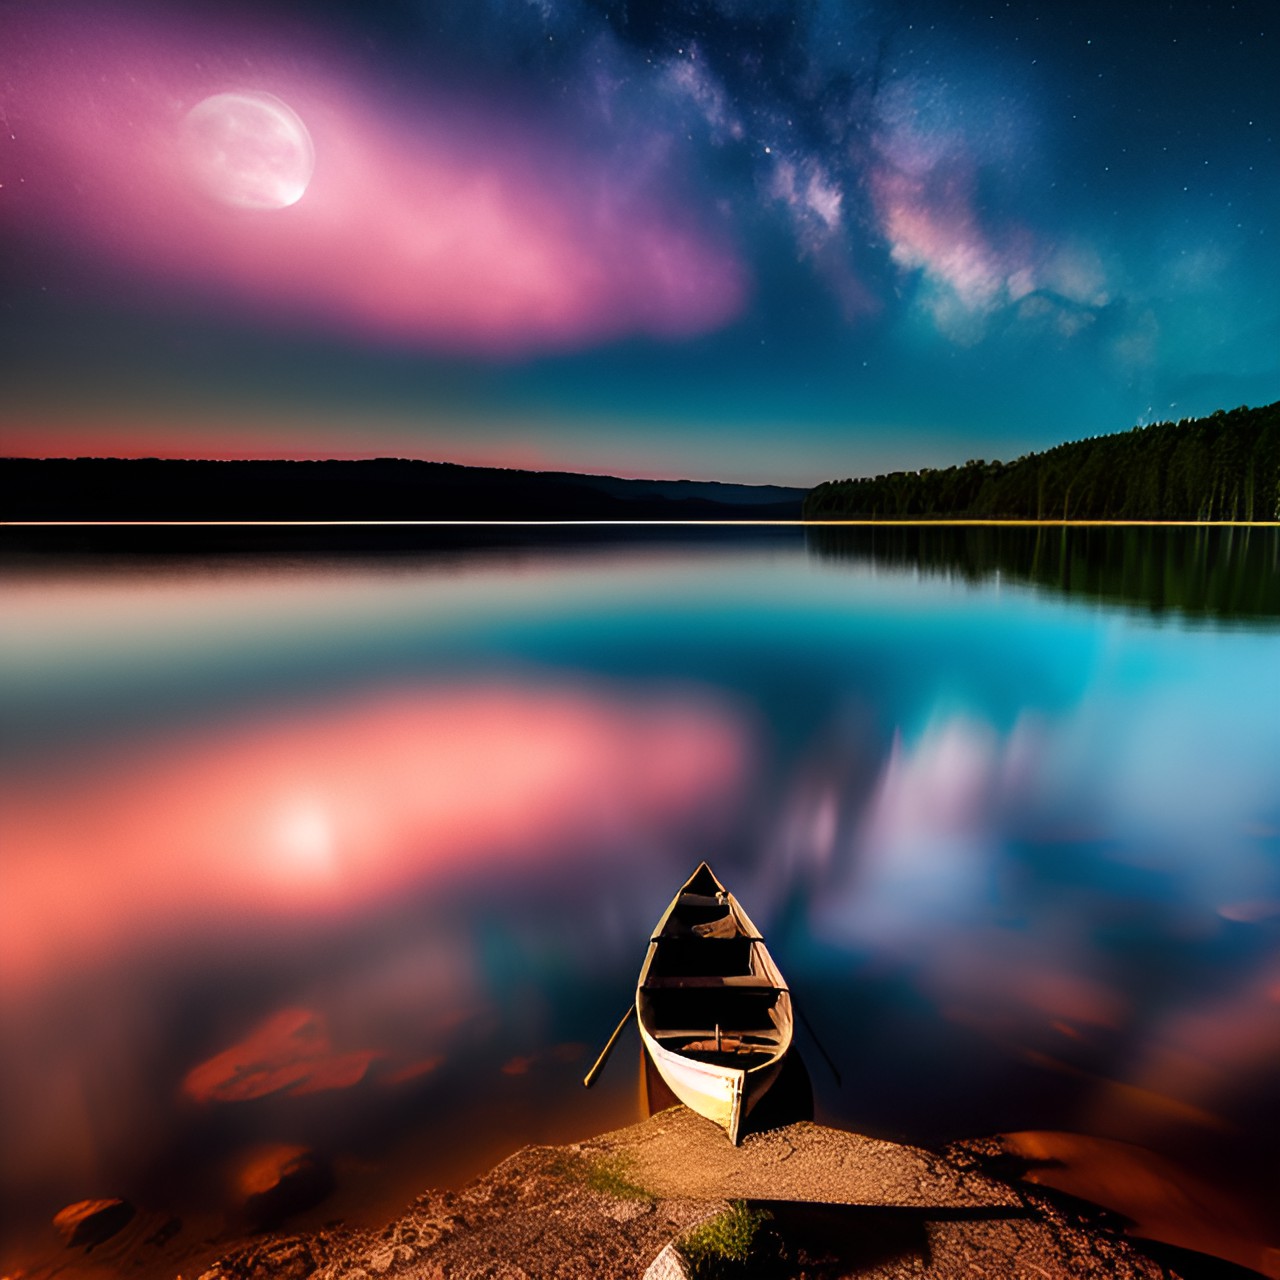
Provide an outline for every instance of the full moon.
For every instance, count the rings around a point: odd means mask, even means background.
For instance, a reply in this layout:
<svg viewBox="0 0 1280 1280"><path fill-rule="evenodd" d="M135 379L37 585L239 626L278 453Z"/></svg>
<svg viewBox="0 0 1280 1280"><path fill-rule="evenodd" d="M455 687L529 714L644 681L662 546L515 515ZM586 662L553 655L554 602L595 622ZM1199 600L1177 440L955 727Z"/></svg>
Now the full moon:
<svg viewBox="0 0 1280 1280"><path fill-rule="evenodd" d="M193 175L201 188L218 201L236 208L263 210L281 209L295 204L304 195L313 174L316 153L304 122L286 103L268 92L239 91L216 94L201 101L188 112L184 122L184 140Z"/></svg>

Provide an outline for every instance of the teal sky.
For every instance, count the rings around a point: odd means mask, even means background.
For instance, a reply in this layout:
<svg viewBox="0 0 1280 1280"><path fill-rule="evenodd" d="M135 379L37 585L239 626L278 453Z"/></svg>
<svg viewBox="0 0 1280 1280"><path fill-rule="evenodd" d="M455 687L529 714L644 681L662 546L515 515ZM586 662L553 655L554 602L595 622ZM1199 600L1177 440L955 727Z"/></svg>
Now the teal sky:
<svg viewBox="0 0 1280 1280"><path fill-rule="evenodd" d="M251 7L17 3L0 15L0 239L2 243L0 449L23 455L410 456L505 465L791 483L1022 453L1068 439L1280 398L1280 102L1271 5L906 3L606 3L602 0L487 0L467 10L425 0L366 5L278 0Z"/></svg>

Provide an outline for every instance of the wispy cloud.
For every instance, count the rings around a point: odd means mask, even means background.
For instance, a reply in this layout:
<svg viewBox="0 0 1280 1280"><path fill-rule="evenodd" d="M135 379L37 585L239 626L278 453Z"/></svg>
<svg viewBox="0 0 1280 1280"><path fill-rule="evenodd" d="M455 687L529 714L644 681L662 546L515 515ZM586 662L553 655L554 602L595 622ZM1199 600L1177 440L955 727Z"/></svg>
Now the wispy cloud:
<svg viewBox="0 0 1280 1280"><path fill-rule="evenodd" d="M905 274L919 278L918 301L944 334L957 342L971 343L984 336L990 316L1007 309L1016 318L1051 322L1061 336L1068 337L1090 324L1095 310L1108 304L1112 296L1100 255L1086 244L1059 244L1010 217L994 218L984 211L978 194L984 165L981 149L960 122L966 113L938 105L945 96L934 86L927 92L906 78L883 92L868 182L876 218L893 263Z"/></svg>
<svg viewBox="0 0 1280 1280"><path fill-rule="evenodd" d="M306 69L223 28L220 46L202 47L178 27L152 17L93 45L62 40L52 26L29 30L3 105L18 139L8 148L11 164L32 172L12 213L111 263L126 265L164 288L180 284L241 304L247 312L356 331L410 345L496 353L582 346L636 331L673 337L713 329L733 317L744 299L745 273L736 256L668 192L652 168L638 187L631 168L494 110L486 115L455 102L424 99L413 113L381 107L374 88L330 58ZM277 97L302 119L315 145L315 174L303 195L287 208L245 210L211 199L183 154L183 122L193 105L227 90Z"/></svg>
<svg viewBox="0 0 1280 1280"><path fill-rule="evenodd" d="M705 122L714 142L742 141L747 133L741 117L731 108L729 96L723 86L710 71L695 44L667 64L664 75L667 86L678 95L687 98L696 108Z"/></svg>

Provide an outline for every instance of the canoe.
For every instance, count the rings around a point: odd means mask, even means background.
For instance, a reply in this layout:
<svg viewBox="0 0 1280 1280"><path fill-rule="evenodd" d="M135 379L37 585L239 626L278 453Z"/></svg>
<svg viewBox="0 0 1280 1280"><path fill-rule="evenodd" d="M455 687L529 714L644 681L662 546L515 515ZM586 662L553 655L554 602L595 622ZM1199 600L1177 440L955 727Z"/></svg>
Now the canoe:
<svg viewBox="0 0 1280 1280"><path fill-rule="evenodd" d="M779 1075L793 1037L793 1015L790 992L761 935L739 904L704 861L671 901L652 934L637 984L636 1013L642 1039L656 1069L675 1095L688 1106L726 1129L733 1144L738 1145L748 1116Z"/></svg>

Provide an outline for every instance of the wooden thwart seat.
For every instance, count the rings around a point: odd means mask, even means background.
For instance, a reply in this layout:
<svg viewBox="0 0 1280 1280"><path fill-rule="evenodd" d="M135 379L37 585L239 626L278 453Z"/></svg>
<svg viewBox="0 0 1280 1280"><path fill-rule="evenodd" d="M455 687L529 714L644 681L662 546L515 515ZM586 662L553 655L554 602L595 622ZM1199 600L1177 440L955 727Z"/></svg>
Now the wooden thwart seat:
<svg viewBox="0 0 1280 1280"><path fill-rule="evenodd" d="M681 906L721 907L728 909L727 898L685 891L678 894L678 901Z"/></svg>
<svg viewBox="0 0 1280 1280"><path fill-rule="evenodd" d="M721 1038L764 1046L780 1043L783 1037L781 1032L764 1029L755 1029L748 1031L742 1031L721 1029ZM678 1040L698 1041L714 1039L714 1028L694 1028L690 1029L658 1030L654 1033L659 1042Z"/></svg>
<svg viewBox="0 0 1280 1280"><path fill-rule="evenodd" d="M717 989L726 988L749 989L770 993L782 990L767 976L754 974L734 975L663 975L650 973L641 989L668 988L681 989L704 988Z"/></svg>

